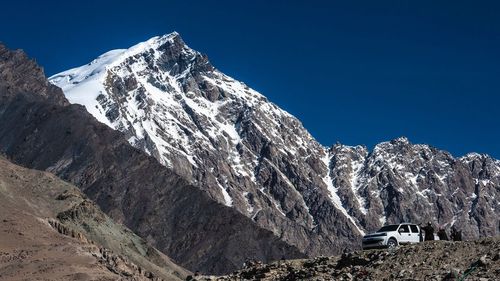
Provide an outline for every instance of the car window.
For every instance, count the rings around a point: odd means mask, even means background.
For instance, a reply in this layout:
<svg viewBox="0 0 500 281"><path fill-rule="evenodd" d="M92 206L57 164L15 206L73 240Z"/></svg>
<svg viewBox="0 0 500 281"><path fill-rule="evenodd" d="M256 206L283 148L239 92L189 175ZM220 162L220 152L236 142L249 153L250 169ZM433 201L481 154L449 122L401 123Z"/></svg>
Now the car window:
<svg viewBox="0 0 500 281"><path fill-rule="evenodd" d="M419 232L417 226L415 225L410 225L411 231L413 233L418 233Z"/></svg>
<svg viewBox="0 0 500 281"><path fill-rule="evenodd" d="M409 229L408 225L401 225L400 229L399 227L399 232L405 233L409 233L410 232Z"/></svg>
<svg viewBox="0 0 500 281"><path fill-rule="evenodd" d="M385 226L378 230L377 232L382 232L395 231L397 230L399 225L387 225L389 226Z"/></svg>

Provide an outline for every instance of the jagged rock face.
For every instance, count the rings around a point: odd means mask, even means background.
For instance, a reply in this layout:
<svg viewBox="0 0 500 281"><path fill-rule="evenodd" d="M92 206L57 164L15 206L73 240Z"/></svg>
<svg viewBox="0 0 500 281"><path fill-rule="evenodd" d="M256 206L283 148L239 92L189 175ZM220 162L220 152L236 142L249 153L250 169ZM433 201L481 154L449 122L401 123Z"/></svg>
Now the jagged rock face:
<svg viewBox="0 0 500 281"><path fill-rule="evenodd" d="M48 82L45 76L42 68L33 61L28 59L25 53L19 50L15 51L11 51L6 48L0 43L0 77L4 80L0 84L0 98L5 99L15 97L20 92L26 92L24 93L34 92L38 93L37 97L64 105L69 104L62 93L61 90ZM57 92L57 94L52 93Z"/></svg>
<svg viewBox="0 0 500 281"><path fill-rule="evenodd" d="M331 150L338 164L334 170L336 184L339 188L340 198L347 203L347 208L355 210L352 214L359 219L364 228L372 230L385 223L398 223L402 221L421 223L431 222L437 226L448 228L453 225L463 229L465 236L471 238L495 235L499 233L498 218L499 208L497 199L500 191L500 162L486 155L470 154L460 158L455 158L445 151L441 151L427 145L413 145L404 137L388 142L381 143L370 153L363 147L350 147L339 145L333 146Z"/></svg>
<svg viewBox="0 0 500 281"><path fill-rule="evenodd" d="M87 65L54 75L49 80L63 89L70 102L83 104L97 119L111 127L124 132L131 144L155 157L158 161L200 187L216 200L237 210L310 255L337 253L343 247L358 247L360 235L388 222L411 221L419 223L429 220L443 224L459 224L472 237L497 234L495 217L499 211L494 199L498 193L498 162L491 160L491 172L486 177L477 163L474 168L465 163L465 159L455 159L446 153L424 145L412 145L404 138L378 145L372 152L361 146L351 147L336 145L329 149L320 145L295 118L267 100L264 96L218 71L209 62L206 56L187 47L178 34L152 38L127 50L117 50L106 53ZM488 186L484 186L483 180L489 180ZM474 173L483 175L480 180Z"/></svg>
<svg viewBox="0 0 500 281"><path fill-rule="evenodd" d="M81 105L69 105L60 89L43 81L30 79L43 74L39 68L28 68L32 71L24 71L33 62L26 58L12 63L10 58L13 54L0 44L0 151L15 162L31 168L49 171L77 186L106 213L115 220L127 226L154 246L188 269L213 274L227 272L239 268L248 257L263 260L273 260L283 258L305 257L297 248L286 243L269 231L257 226L253 221L235 210L218 203L197 187L191 185L170 169L159 164L155 159L132 147L122 134L96 121ZM27 81L25 87L17 88L17 81ZM74 212L76 219L83 208Z"/></svg>

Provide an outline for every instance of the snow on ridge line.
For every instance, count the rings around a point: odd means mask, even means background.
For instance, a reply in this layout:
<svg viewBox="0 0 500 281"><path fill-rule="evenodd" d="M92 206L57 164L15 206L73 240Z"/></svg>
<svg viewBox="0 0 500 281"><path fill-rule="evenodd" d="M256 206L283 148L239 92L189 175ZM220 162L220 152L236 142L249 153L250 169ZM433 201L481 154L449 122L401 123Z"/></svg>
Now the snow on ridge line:
<svg viewBox="0 0 500 281"><path fill-rule="evenodd" d="M137 44L127 49L118 49L109 51L101 55L88 64L59 73L49 77L49 81L62 88L65 94L70 102L84 105L90 113L96 117L101 122L113 128L105 115L105 111L99 103L95 100L99 94L107 95L103 85L107 71L112 69L122 63L125 59L150 48L156 49L167 41L172 40L179 35L176 31L166 35L153 37L143 42ZM288 117L293 117L291 114L276 106L272 102L268 101L263 95L247 86L243 83L215 70L216 80L211 79L205 76L204 79L208 81L215 86L224 88L224 90L232 94L233 97L243 99L247 103L253 106L265 104L270 104L270 108L279 115L284 115ZM199 53L187 47L184 43L184 47L189 51L195 53ZM264 102L260 99L266 99Z"/></svg>
<svg viewBox="0 0 500 281"><path fill-rule="evenodd" d="M75 84L68 82L78 78L77 83L81 82L86 79L93 74L99 73L104 70L106 66L114 61L124 53L128 49L115 49L102 54L87 64L64 71L53 75L48 78L51 83L56 84L64 90L67 90L68 88L63 86L70 86ZM64 83L62 79L66 79L66 83Z"/></svg>
<svg viewBox="0 0 500 281"><path fill-rule="evenodd" d="M351 188L359 206L359 210L364 214L362 215L366 215L368 211L367 212L366 206L365 208L366 203L365 199L361 196L359 194L360 185L359 180L360 179L359 175L363 167L364 166L362 161L358 161L354 164L355 160L351 160L351 169L352 171L350 180Z"/></svg>
<svg viewBox="0 0 500 281"><path fill-rule="evenodd" d="M323 163L326 165L327 169L327 173L323 180L326 185L329 192L329 196L331 201L338 210L340 210L355 227L361 235L365 235L365 233L356 223L352 216L348 214L347 210L343 207L341 200L337 193L337 188L334 187L332 179L330 175L331 169L330 170L330 165L331 157L330 157L328 152L325 152L326 155L322 158Z"/></svg>
<svg viewBox="0 0 500 281"><path fill-rule="evenodd" d="M63 91L71 89L70 86L75 84L69 82L79 78L81 78L75 82L81 82L87 79L92 74L97 74L104 72L117 64L117 62L122 62L125 58L133 56L150 48L156 49L159 46L164 44L168 41L173 41L175 37L180 35L174 31L172 33L160 36L155 36L143 42L134 45L126 49L119 49L111 50L100 55L95 59L84 65L67 70L56 74L49 77L48 80L52 83L57 85L63 89ZM64 78L69 79L65 82L60 80ZM186 45L184 46L191 51L194 51ZM62 87L67 85L67 88Z"/></svg>
<svg viewBox="0 0 500 281"><path fill-rule="evenodd" d="M216 179L217 185L218 185L220 189L223 196L224 201L224 205L229 206L227 207L232 207L233 205L233 200L232 198L227 191L225 187L221 184L217 178Z"/></svg>

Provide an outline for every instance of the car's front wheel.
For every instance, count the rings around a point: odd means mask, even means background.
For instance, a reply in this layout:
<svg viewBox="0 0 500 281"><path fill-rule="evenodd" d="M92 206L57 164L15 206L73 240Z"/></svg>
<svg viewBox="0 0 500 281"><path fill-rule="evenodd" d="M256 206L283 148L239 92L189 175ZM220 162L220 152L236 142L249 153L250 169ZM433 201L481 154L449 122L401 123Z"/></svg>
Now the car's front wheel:
<svg viewBox="0 0 500 281"><path fill-rule="evenodd" d="M396 239L394 238L390 238L387 243L387 247L390 249L393 249L397 247L398 245L398 243Z"/></svg>

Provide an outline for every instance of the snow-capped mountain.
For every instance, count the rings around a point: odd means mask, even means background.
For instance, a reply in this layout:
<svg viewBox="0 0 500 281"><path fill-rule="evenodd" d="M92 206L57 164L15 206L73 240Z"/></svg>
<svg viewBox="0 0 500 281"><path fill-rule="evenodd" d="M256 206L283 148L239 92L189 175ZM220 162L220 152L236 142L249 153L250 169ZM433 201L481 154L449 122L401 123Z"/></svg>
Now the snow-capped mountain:
<svg viewBox="0 0 500 281"><path fill-rule="evenodd" d="M62 88L69 102L84 105L97 120L126 134L131 144L153 156L161 163L203 189L214 199L239 211L303 251L312 255L336 253L344 247L356 247L359 236L384 224L403 220L421 223L428 221L460 225L469 236L490 235L498 233L497 218L500 212L497 198L500 186L500 162L485 155L471 154L457 160L449 154L426 145L413 145L405 138L379 144L371 152L362 146L351 147L338 144L328 148L321 145L313 138L297 119L270 102L265 97L244 84L229 77L213 67L206 56L188 47L177 33L156 37L127 49L107 52L88 64L52 76L49 81Z"/></svg>

